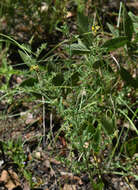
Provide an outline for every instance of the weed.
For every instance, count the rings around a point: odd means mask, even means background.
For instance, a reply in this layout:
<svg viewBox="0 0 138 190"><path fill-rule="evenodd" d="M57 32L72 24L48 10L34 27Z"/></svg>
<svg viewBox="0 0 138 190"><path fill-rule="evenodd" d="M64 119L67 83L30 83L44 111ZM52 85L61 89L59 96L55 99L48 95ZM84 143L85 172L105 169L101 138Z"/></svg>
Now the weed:
<svg viewBox="0 0 138 190"><path fill-rule="evenodd" d="M14 43L19 49L20 56L23 62L29 69L22 72L25 80L10 91L16 91L29 95L43 104L46 103L52 108L54 108L63 120L61 127L55 136L54 142L56 143L57 138L61 131L64 132L66 140L68 144L69 153L66 158L59 158L64 162L76 173L87 172L91 183L94 190L99 189L103 189L104 184L102 180L103 174L108 173L118 173L125 177L123 170L134 176L136 175L131 171L132 161L121 163L121 157L125 158L132 157L137 153L137 137L138 131L135 125L134 121L137 111L134 111L136 95L135 92L138 86L138 79L132 75L136 67L137 49L137 28L136 23L137 17L131 13L127 12L125 5L121 4L119 14L117 26L122 25L115 29L111 24L107 23L110 31L111 39L98 27L92 19L82 13L83 6L77 1L80 5L77 18L78 26L78 34L70 36L66 23L61 28L57 27L59 20L55 21L60 13L56 9L57 6L59 11L63 8L57 0L54 9L50 3L48 4L55 13L49 17L53 19L50 23L49 30L53 30L54 26L68 38L58 44L43 57L39 57L41 53L48 45L43 43L42 46L37 48L36 52L32 52L31 47L19 43L7 36L1 34L2 38ZM66 55L66 60L57 55L51 55L59 46ZM15 162L21 161L25 158L19 156L17 147L12 147L16 154L11 156ZM130 93L134 100L134 103L128 99ZM3 87L3 91L7 94L8 88ZM132 130L135 135L130 138ZM121 172L116 171L121 167ZM119 59L118 53L121 57L121 62ZM13 71L13 67L7 66ZM127 122L127 128L123 125ZM97 182L94 181L96 175ZM131 117L128 115L131 111Z"/></svg>
<svg viewBox="0 0 138 190"><path fill-rule="evenodd" d="M20 173L20 176L24 176L29 183L32 188L34 184L32 182L32 176L30 171L25 168L27 157L27 156L24 151L23 147L23 143L21 138L19 137L16 141L14 140L9 140L6 142L1 142L1 149L3 157L4 164L8 163L7 162L6 158L8 158L11 162L11 164L17 165L18 172Z"/></svg>

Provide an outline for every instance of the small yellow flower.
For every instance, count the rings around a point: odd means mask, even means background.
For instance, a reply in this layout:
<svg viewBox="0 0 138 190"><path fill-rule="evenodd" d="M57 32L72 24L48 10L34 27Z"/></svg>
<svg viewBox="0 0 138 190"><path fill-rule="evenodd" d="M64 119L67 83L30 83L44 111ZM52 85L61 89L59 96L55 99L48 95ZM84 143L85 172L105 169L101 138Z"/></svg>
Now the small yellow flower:
<svg viewBox="0 0 138 190"><path fill-rule="evenodd" d="M96 34L97 32L100 28L100 26L98 25L92 25L92 27L91 28L93 33Z"/></svg>
<svg viewBox="0 0 138 190"><path fill-rule="evenodd" d="M33 65L30 67L30 71L34 70L37 71L39 70L39 66L37 65Z"/></svg>

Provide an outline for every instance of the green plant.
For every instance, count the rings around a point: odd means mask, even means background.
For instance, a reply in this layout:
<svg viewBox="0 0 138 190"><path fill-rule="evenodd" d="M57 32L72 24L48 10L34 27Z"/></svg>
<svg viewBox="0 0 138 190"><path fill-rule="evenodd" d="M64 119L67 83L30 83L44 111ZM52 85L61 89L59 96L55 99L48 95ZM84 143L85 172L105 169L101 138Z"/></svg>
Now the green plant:
<svg viewBox="0 0 138 190"><path fill-rule="evenodd" d="M12 158L13 162L17 164L20 168L24 168L25 163L24 163L26 159L26 155L24 154L23 145L21 138L18 138L16 142L12 140L6 141L8 142L4 144L4 149L7 154L10 158L11 160Z"/></svg>
<svg viewBox="0 0 138 190"><path fill-rule="evenodd" d="M133 77L133 73L136 67L137 48L137 36L136 23L137 17L131 13L127 13L125 6L123 4L118 19L119 26L115 31L113 26L108 23L108 26L112 33L113 38L109 39L104 32L95 25L95 21L87 16L82 14L82 11L79 11L77 19L78 25L78 34L70 36L66 27L60 29L68 39L58 44L46 54L43 58L39 58L40 53L48 46L42 43L42 46L37 48L36 52L32 52L31 47L20 44L11 38L4 35L0 35L18 46L20 56L24 64L29 68L23 72L24 78L23 82L17 86L14 90L34 98L33 101L38 100L43 103L48 104L51 109L56 109L57 114L62 118L63 122L61 127L55 136L55 143L61 131L64 132L69 152L67 159L61 158L75 173L88 172L93 189L103 189L104 185L102 179L104 173L116 173L125 176L125 172L117 172L116 169L120 168L125 170L129 174L135 176L130 168L131 162L130 160L122 165L121 161L121 157L133 157L137 151L137 139L135 136L131 138L129 136L132 129L136 136L138 132L134 122L137 111L134 110L136 105L136 91L138 84L138 79ZM61 47L63 52L66 52L67 58L62 60L58 53L52 54L57 47ZM124 125L126 121L131 126L125 127ZM131 92L132 100L128 98ZM121 15L124 21L121 22ZM98 178L95 183L95 176ZM114 56L114 51L118 57ZM119 125L120 120L123 123ZM108 151L107 155L104 153ZM120 60L117 58L120 56ZM122 125L121 130L120 125ZM115 144L113 143L115 139Z"/></svg>
<svg viewBox="0 0 138 190"><path fill-rule="evenodd" d="M32 176L31 172L27 169L26 168L25 163L26 165L27 156L24 151L23 147L23 143L21 137L19 137L16 141L14 140L9 140L6 142L2 142L2 149L1 149L3 152L4 158L5 156L9 159L15 164L17 164L18 168L19 173L20 171L20 175L23 175L29 183L32 188L34 184L32 182ZM4 161L6 161L5 159Z"/></svg>
<svg viewBox="0 0 138 190"><path fill-rule="evenodd" d="M70 85L72 88L72 92L67 95L66 99L68 107L64 110L64 103L62 106L62 113L64 118L66 118L63 127L66 133L66 137L71 143L71 165L75 157L72 157L72 152L77 149L78 153L78 159L74 163L73 167L77 170L80 165L80 171L88 171L92 185L94 189L103 188L103 184L101 182L103 170L108 171L108 170L114 161L115 153L119 146L119 143L123 129L120 135L118 135L117 121L119 114L119 110L118 99L121 93L124 93L123 97L125 100L126 94L123 92L129 93L129 88L136 90L138 86L137 79L132 77L132 76L124 66L119 63L112 54L113 51L117 51L118 48L124 48L124 58L126 59L131 58L135 54L130 46L135 43L134 47L137 47L137 35L133 29L133 23L126 10L125 6L123 6L123 27L120 32L121 36L117 32L117 37L103 42L103 41L100 35L101 31L97 32L97 34L92 34L88 28L88 18L81 14L79 17L79 30L82 35L78 36L75 43L66 46L71 55L79 55L83 61L72 65L72 71L69 73L77 73L75 86ZM132 141L126 142L125 147L133 156L136 152L136 139L132 139ZM116 64L118 72L114 71L111 66L110 54ZM124 87L119 91L117 91L120 79L120 76L125 83ZM129 120L131 126L137 135L138 132L135 126L129 117L124 116ZM111 153L106 159L102 156L107 147ZM99 175L99 182L97 187L93 180L95 174ZM111 147L113 138L118 138L115 147ZM132 150L128 150L128 145L132 144ZM94 158L94 162L90 163L91 156ZM69 74L64 74L69 76L71 82L73 78ZM131 66L135 67L135 61ZM75 164L79 159L79 164ZM98 159L103 161L99 162L98 163ZM124 113L127 109L121 112ZM134 39L132 41L132 35ZM123 52L121 56L123 57Z"/></svg>

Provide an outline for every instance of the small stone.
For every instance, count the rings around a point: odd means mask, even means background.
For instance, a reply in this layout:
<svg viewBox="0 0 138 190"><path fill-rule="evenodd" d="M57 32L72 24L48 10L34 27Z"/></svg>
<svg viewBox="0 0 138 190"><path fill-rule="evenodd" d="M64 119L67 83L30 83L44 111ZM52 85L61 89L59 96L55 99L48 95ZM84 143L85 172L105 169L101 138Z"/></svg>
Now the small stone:
<svg viewBox="0 0 138 190"><path fill-rule="evenodd" d="M38 159L41 159L41 153L39 152L34 152L34 157Z"/></svg>
<svg viewBox="0 0 138 190"><path fill-rule="evenodd" d="M120 182L120 186L123 186L125 184L122 182Z"/></svg>

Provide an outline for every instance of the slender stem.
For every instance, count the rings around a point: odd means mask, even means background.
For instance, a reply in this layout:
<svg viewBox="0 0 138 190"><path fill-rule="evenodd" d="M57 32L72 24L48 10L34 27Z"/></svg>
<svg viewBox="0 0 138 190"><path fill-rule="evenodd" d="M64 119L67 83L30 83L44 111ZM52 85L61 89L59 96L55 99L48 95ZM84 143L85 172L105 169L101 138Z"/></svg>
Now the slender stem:
<svg viewBox="0 0 138 190"><path fill-rule="evenodd" d="M45 148L46 142L46 132L45 119L45 107L44 96L42 96L43 108L43 148Z"/></svg>

